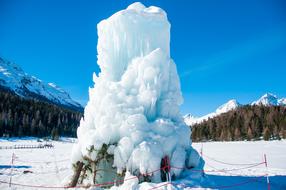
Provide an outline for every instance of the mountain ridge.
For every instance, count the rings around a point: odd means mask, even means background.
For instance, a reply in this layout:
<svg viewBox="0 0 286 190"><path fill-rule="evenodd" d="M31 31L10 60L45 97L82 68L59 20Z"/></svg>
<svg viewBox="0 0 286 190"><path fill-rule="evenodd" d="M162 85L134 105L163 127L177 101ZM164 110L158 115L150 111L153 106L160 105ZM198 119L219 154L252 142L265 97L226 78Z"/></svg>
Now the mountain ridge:
<svg viewBox="0 0 286 190"><path fill-rule="evenodd" d="M215 112L212 112L204 116L200 117L196 117L191 114L190 113L185 115L184 118L185 123L190 126L195 124L199 124L207 120L220 115L227 112L238 108L239 107L243 106L243 104L240 104L237 100L233 99L232 99L218 107ZM266 93L257 100L252 102L253 103L246 104L244 105L248 105L255 106L253 105L262 106L286 106L286 98L280 98L280 99L275 95L271 93Z"/></svg>
<svg viewBox="0 0 286 190"><path fill-rule="evenodd" d="M23 71L23 69L17 65L0 57L0 86L2 90L7 90L21 97L29 99L35 99L46 102L51 103L58 105L78 111L82 111L83 107L77 102L72 99L68 93L53 83L46 83L34 76L32 76Z"/></svg>

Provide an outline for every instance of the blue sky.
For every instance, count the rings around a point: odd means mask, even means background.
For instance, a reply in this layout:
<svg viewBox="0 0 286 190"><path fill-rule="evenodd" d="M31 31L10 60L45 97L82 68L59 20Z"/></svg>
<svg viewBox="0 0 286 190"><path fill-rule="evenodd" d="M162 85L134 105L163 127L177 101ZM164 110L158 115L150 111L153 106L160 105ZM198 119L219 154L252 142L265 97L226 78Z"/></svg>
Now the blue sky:
<svg viewBox="0 0 286 190"><path fill-rule="evenodd" d="M171 56L176 62L181 81L181 87L185 101L182 107L182 113L190 112L198 116L214 111L220 105L228 100L233 98L242 103L248 103L258 98L266 92L271 92L281 97L286 97L286 2L282 0L146 0L142 1L147 6L154 5L159 6L165 10L171 23ZM14 62L22 67L27 72L47 82L54 82L69 92L73 98L84 104L88 101L88 87L92 85L92 72L99 72L96 62L96 51L97 37L96 24L101 20L108 17L117 11L125 8L134 1L120 0L77 0L0 0L0 56Z"/></svg>

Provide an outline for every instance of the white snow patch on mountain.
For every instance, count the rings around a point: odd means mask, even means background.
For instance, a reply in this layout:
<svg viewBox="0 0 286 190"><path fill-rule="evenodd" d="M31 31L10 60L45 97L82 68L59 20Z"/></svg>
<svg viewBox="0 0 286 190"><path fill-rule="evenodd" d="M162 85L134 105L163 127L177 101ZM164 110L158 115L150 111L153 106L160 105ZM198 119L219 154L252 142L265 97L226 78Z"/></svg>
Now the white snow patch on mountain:
<svg viewBox="0 0 286 190"><path fill-rule="evenodd" d="M231 110L233 110L242 105L235 100L233 99L231 100L230 100L226 103L217 108L216 111L201 117L195 117L190 114L185 115L184 118L185 123L190 126L196 124L200 123L204 121L217 116L223 113L225 113Z"/></svg>
<svg viewBox="0 0 286 190"><path fill-rule="evenodd" d="M269 106L274 105L272 106L277 106L279 105L277 96L273 94L269 93L264 94L261 98L260 98L256 101L252 102L251 105L258 105Z"/></svg>
<svg viewBox="0 0 286 190"><path fill-rule="evenodd" d="M278 104L282 106L286 106L286 98L282 98L278 100Z"/></svg>
<svg viewBox="0 0 286 190"><path fill-rule="evenodd" d="M4 59L0 58L0 86L7 88L12 91L18 95L25 98L38 98L43 97L52 102L69 107L78 109L82 109L82 106L71 98L69 94L62 89L56 86L55 84L51 83L46 84L39 79L26 73L17 65Z"/></svg>
<svg viewBox="0 0 286 190"><path fill-rule="evenodd" d="M204 121L217 116L221 114L237 108L243 105L237 102L237 101L233 99L224 104L218 108L217 108L215 112L211 113L201 117L196 117L191 114L190 113L185 115L184 118L185 123L190 126L196 124L198 124ZM250 104L250 105L267 106L286 106L286 98L284 98L278 99L277 96L271 93L267 93L262 96L262 97L255 101Z"/></svg>
<svg viewBox="0 0 286 190"><path fill-rule="evenodd" d="M218 108L217 108L215 113L219 114L228 112L229 111L235 109L240 106L240 102L239 104L236 100L232 99L233 100L229 100L229 101Z"/></svg>

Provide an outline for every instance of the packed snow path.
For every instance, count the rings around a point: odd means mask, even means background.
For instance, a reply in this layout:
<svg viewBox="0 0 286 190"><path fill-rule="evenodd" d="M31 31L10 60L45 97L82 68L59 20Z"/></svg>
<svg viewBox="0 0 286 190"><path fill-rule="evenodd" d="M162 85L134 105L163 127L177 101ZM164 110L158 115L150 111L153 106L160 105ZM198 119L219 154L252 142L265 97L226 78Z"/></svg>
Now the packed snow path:
<svg viewBox="0 0 286 190"><path fill-rule="evenodd" d="M220 142L192 143L195 149L199 152L203 146L203 155L206 162L205 169L206 173L203 182L193 181L188 174L182 179L177 181L173 181L173 189L239 189L243 190L248 189L267 189L266 179L263 175L267 174L264 163L258 166L247 168L249 164L254 164L259 162L263 162L263 154L267 154L268 166L268 173L270 177L271 190L275 189L279 190L286 189L286 140L281 141L273 141L267 142L263 141L249 142ZM54 149L32 149L10 150L0 150L0 181L9 182L12 175L12 183L35 186L61 187L65 176L72 172L69 164L70 162L69 157L73 139L66 139L62 142L51 142L55 145ZM0 142L0 146L13 146L17 144L37 144L37 139L32 139L20 140L16 139L10 140L2 140ZM0 183L0 189L38 189L42 188L35 188L12 185L12 188L9 188L9 184ZM149 184L145 183L141 188L147 190L151 188L158 187L157 189L165 189L165 183L157 184ZM16 157L14 164L14 168L11 176L10 173L11 157L14 152Z"/></svg>

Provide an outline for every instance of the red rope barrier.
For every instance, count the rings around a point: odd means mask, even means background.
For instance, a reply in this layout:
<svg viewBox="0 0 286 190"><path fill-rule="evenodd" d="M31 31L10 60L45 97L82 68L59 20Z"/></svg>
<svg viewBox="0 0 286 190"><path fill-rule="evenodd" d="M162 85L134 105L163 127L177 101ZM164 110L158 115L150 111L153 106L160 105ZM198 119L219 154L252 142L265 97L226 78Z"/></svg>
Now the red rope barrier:
<svg viewBox="0 0 286 190"><path fill-rule="evenodd" d="M22 184L18 183L11 183L11 185L26 187L39 188L44 188L57 189L72 188L85 188L88 186L80 186L72 187L68 186L64 187L60 186L51 186L35 185ZM0 182L0 183L9 184L9 182L1 181Z"/></svg>
<svg viewBox="0 0 286 190"><path fill-rule="evenodd" d="M126 181L138 178L140 176L144 176L151 175L156 172L163 170L163 171L168 170L168 172L171 168L176 169L184 170L187 169L191 171L192 172L203 172L201 173L208 172L224 172L240 170L251 168L264 164L266 164L266 160L264 162L252 164L242 164L245 165L249 165L251 166L241 168L227 169L229 170L224 169L220 170L208 170L210 171L202 170L192 169L185 167L181 167L171 166L167 164L163 167L153 171L143 174L139 174L139 176L133 176L129 178L120 180L116 180L99 184L87 185L78 186L74 187L66 186L54 186L34 185L16 183L12 183L4 181L0 181L0 183L9 184L17 186L27 187L36 188L41 188L60 189L79 188L98 187L110 185L112 185L116 183L123 183ZM243 182L230 185L227 185L215 187L212 188L217 188L221 189L235 187L235 186L239 186L256 181L258 180L256 179L250 179L252 180L245 181ZM168 182L161 185L153 187L148 190L156 189L173 183L169 182ZM267 176L265 175L261 176L258 176L261 178ZM234 165L243 165L241 164L231 164ZM62 160L62 161L66 161L67 159L66 160ZM37 163L41 163L39 162L34 162ZM206 155L203 156L207 157Z"/></svg>
<svg viewBox="0 0 286 190"><path fill-rule="evenodd" d="M153 187L154 188L147 189L150 190L157 189L158 188L169 185L169 184L173 184L169 182L167 183L165 183L161 185Z"/></svg>
<svg viewBox="0 0 286 190"><path fill-rule="evenodd" d="M241 166L252 165L259 164L257 163L230 163L221 161L213 158L204 154L204 158L205 157L209 159L222 164L236 166Z"/></svg>
<svg viewBox="0 0 286 190"><path fill-rule="evenodd" d="M108 184L98 184L87 186L80 186L72 187L68 186L64 187L56 186L49 186L33 185L29 185L17 183L11 183L11 185L26 187L39 188L45 188L62 189L79 188L87 188L93 186L98 186L96 187L107 185L111 182L108 182ZM260 181L259 179L252 179L238 183L236 183L229 185L224 185L220 186L208 187L209 188L219 189L223 189L235 187L240 186L253 182ZM150 188L149 190L157 189L158 188L169 185L169 184L174 185L178 185L186 187L192 187L187 185L182 184L172 183L164 183L164 184ZM0 183L9 184L9 182L1 181L0 182ZM258 178L261 178L266 176L264 175L262 176L258 176Z"/></svg>
<svg viewBox="0 0 286 190"><path fill-rule="evenodd" d="M190 170L192 172L210 172L208 173L215 172L223 172L234 171L247 169L251 168L264 164L264 162L260 163L258 163L258 164L246 167L240 168L229 169L215 170L206 170L202 169L202 170L193 169L185 167L181 168L183 167L178 167L172 166L171 168L183 170L186 169Z"/></svg>
<svg viewBox="0 0 286 190"><path fill-rule="evenodd" d="M29 161L18 159L14 159L17 161L23 163L45 163L60 162L68 161L71 159L65 159L57 161Z"/></svg>
<svg viewBox="0 0 286 190"><path fill-rule="evenodd" d="M35 185L31 185L16 183L10 183L12 185L25 187L40 188L52 188L56 189L73 188L82 188L95 187L99 187L109 185L113 185L115 183L119 182L119 183L134 179L139 178L136 176L132 176L132 177L122 180L118 180L110 182L107 182L99 184L95 184L87 186L78 186L72 187L68 186L64 187L58 186L49 186ZM159 171L163 169L165 169L165 167L158 169L151 172L149 172L143 175L148 175ZM0 183L9 184L9 183L10 182L0 181ZM167 165L166 167L168 167ZM158 186L157 188L159 188Z"/></svg>
<svg viewBox="0 0 286 190"><path fill-rule="evenodd" d="M121 183L121 182L123 183L126 181L138 178L137 176L132 176L132 177L122 180L118 180L110 182L100 183L102 184L97 184L86 186L79 186L73 187L67 186L63 187L59 186L51 186L35 185L31 185L16 183L11 183L11 185L26 187L39 188L52 188L56 189L81 188L85 188L94 186L95 187L99 187L109 185L111 185L118 182ZM250 183L252 181L257 181L257 179L251 179L251 180L239 183L236 184L223 186L215 187L213 188L227 188L245 184L248 183ZM173 183L167 183L151 188L150 190L159 188L160 187L165 186ZM143 175L148 175L154 173L163 169L165 169L165 167L164 167L145 174ZM170 168L179 169L185 169L187 168L172 167ZM194 171L198 172L202 172L205 170L191 170ZM1 183L9 184L9 182L1 181L0 182ZM265 175L261 176L259 177L264 177ZM223 170L221 171L225 171L227 170ZM167 165L166 167L168 167ZM181 183L180 185L182 185Z"/></svg>

